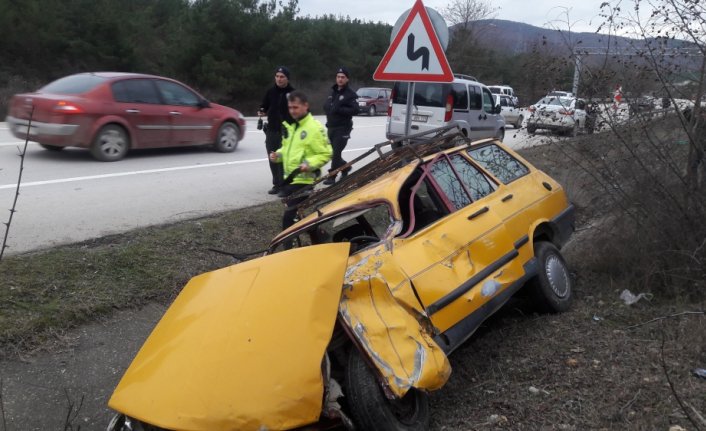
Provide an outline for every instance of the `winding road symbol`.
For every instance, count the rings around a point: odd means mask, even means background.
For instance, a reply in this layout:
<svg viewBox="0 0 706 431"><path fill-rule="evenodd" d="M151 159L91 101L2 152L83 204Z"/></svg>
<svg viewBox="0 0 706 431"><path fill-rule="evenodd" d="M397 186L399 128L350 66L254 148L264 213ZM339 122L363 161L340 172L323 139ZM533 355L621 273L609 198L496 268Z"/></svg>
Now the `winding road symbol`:
<svg viewBox="0 0 706 431"><path fill-rule="evenodd" d="M407 40L407 50L406 54L408 59L415 62L418 58L422 57L422 70L429 70L429 64L430 52L427 47L421 47L415 51L414 48L415 37L413 33L409 33Z"/></svg>

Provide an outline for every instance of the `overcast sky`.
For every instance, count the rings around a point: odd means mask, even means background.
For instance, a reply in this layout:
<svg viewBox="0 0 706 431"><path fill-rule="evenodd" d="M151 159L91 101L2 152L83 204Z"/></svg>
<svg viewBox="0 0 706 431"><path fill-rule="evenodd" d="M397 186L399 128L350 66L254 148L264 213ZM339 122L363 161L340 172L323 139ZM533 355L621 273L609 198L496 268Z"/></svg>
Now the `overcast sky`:
<svg viewBox="0 0 706 431"><path fill-rule="evenodd" d="M599 17L601 4L605 0L583 0L579 2L570 0L488 0L491 5L499 9L495 18L525 23L540 27L550 28L567 29L567 9L572 31L594 31L604 20ZM405 11L413 6L415 0L299 0L300 16L314 16L329 14L376 22L381 21L393 25L399 16ZM423 0L423 4L440 12L450 2L447 0Z"/></svg>

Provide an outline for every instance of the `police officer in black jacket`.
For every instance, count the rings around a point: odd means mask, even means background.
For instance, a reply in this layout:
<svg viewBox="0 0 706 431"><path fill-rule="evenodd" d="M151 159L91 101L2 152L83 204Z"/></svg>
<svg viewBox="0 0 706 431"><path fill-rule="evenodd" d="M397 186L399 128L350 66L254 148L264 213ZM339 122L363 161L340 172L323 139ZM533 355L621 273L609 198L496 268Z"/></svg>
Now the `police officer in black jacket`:
<svg viewBox="0 0 706 431"><path fill-rule="evenodd" d="M281 147L282 141L282 122L286 121L290 124L293 120L289 113L287 95L295 90L289 83L290 72L288 68L284 66L280 66L276 69L275 78L275 85L266 92L261 105L258 111L260 117L267 115L267 124L264 128L266 139L265 141L267 154L277 151ZM273 187L267 192L270 194L278 194L283 178L283 171L282 164L270 162L270 168L272 175L272 181Z"/></svg>
<svg viewBox="0 0 706 431"><path fill-rule="evenodd" d="M327 118L326 126L328 130L328 136L333 148L333 153L330 172L346 164L346 162L342 157L342 152L347 144L353 125L352 116L358 112L357 95L348 85L349 79L349 72L344 66L337 69L336 78L336 83L332 87L331 93L328 97L325 103L324 108ZM325 180L324 184L331 185L335 183L335 176ZM341 172L343 179L348 173L350 167Z"/></svg>

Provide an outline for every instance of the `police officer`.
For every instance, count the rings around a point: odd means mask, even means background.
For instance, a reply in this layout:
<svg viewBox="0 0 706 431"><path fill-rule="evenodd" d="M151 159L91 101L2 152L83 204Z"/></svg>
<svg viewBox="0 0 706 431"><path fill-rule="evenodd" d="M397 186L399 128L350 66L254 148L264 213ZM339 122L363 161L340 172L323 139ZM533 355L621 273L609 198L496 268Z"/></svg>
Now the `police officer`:
<svg viewBox="0 0 706 431"><path fill-rule="evenodd" d="M346 146L352 130L353 126L352 116L358 112L357 95L348 85L349 79L349 72L347 68L343 67L339 67L336 74L336 83L331 87L331 92L324 105L324 110L327 117L328 138L333 148L333 153L330 172L346 164L346 162L342 157L342 152ZM330 185L335 184L335 176L325 180L323 184ZM343 179L350 170L350 166L341 173Z"/></svg>
<svg viewBox="0 0 706 431"><path fill-rule="evenodd" d="M275 72L275 85L266 92L258 112L259 117L267 116L267 124L265 130L266 139L265 143L268 154L280 148L282 140L282 121L291 122L292 118L289 114L288 108L287 95L295 90L289 83L290 72L288 68L284 66L278 66ZM280 187L283 176L282 171L282 165L270 162L270 168L272 176L272 188L267 192L270 194L276 194L280 191Z"/></svg>
<svg viewBox="0 0 706 431"><path fill-rule="evenodd" d="M310 114L307 95L299 91L294 91L288 95L288 110L292 119L292 123L282 123L286 130L281 147L269 154L269 160L283 167L283 179L293 175L292 180L290 184L283 184L278 196L283 197L289 196L312 184L319 175L321 167L331 159L332 149L322 124ZM282 222L283 230L293 224L297 210L297 205L307 197L305 196L287 200ZM298 174L292 175L295 170L298 170Z"/></svg>

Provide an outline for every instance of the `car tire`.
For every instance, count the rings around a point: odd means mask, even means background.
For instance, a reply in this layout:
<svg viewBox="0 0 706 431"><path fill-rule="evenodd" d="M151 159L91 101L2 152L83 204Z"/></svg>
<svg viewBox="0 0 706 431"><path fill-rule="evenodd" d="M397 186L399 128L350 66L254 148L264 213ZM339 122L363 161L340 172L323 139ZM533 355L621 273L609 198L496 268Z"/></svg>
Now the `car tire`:
<svg viewBox="0 0 706 431"><path fill-rule="evenodd" d="M375 105L371 105L368 110L368 115L371 116L375 116L377 114Z"/></svg>
<svg viewBox="0 0 706 431"><path fill-rule="evenodd" d="M527 128L527 132L530 134L535 134L537 129L536 126L532 125L528 125Z"/></svg>
<svg viewBox="0 0 706 431"><path fill-rule="evenodd" d="M40 146L45 149L51 151L60 151L64 149L66 147L39 143Z"/></svg>
<svg viewBox="0 0 706 431"><path fill-rule="evenodd" d="M228 121L223 123L219 129L215 144L214 144L217 151L224 153L229 153L235 151L239 143L239 129L237 125L232 122Z"/></svg>
<svg viewBox="0 0 706 431"><path fill-rule="evenodd" d="M523 126L522 125L524 119L522 115L519 115L517 120L515 124L514 123L514 127L515 129L519 129Z"/></svg>
<svg viewBox="0 0 706 431"><path fill-rule="evenodd" d="M530 282L531 296L536 307L539 311L553 313L568 311L573 299L573 288L570 273L567 265L559 250L552 243L541 241L534 244L535 257L537 261L538 269L538 274Z"/></svg>
<svg viewBox="0 0 706 431"><path fill-rule="evenodd" d="M502 129L499 129L497 134L496 135L496 139L502 142L504 138L505 134L505 132L504 128L500 128Z"/></svg>
<svg viewBox="0 0 706 431"><path fill-rule="evenodd" d="M126 131L123 127L115 124L110 124L102 127L99 131L94 139L90 149L92 156L99 161L108 162L112 162L120 160L124 158L128 151L130 146L130 140Z"/></svg>
<svg viewBox="0 0 706 431"><path fill-rule="evenodd" d="M357 349L353 346L349 355L345 378L346 397L350 412L357 429L375 431L418 431L427 430L429 426L429 409L427 393L411 387L402 399L391 400L386 397L377 379Z"/></svg>

